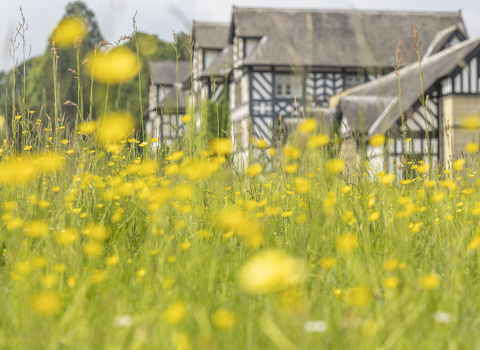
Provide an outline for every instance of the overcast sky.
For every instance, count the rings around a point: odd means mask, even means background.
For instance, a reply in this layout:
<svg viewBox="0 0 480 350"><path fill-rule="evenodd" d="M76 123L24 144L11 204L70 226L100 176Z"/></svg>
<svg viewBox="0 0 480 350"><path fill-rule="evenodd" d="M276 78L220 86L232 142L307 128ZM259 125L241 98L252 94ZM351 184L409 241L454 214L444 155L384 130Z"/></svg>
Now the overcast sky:
<svg viewBox="0 0 480 350"><path fill-rule="evenodd" d="M122 35L132 33L132 17L137 9L137 30L158 35L161 39L172 41L172 30L178 32L187 30L179 12L183 14L187 20L208 21L230 21L232 4L237 6L288 7L340 9L410 10L421 11L457 11L461 9L470 37L480 36L480 0L404 0L400 1L382 0L262 0L193 0L83 0L96 15L102 33L105 38L112 42L118 39ZM65 5L71 1L65 0L0 0L0 70L11 68L11 60L8 53L10 46L10 40L21 17L18 6L22 6L29 28L26 36L28 45L32 46L32 55L39 55L45 50L47 37L64 14ZM180 10L175 12L174 7Z"/></svg>

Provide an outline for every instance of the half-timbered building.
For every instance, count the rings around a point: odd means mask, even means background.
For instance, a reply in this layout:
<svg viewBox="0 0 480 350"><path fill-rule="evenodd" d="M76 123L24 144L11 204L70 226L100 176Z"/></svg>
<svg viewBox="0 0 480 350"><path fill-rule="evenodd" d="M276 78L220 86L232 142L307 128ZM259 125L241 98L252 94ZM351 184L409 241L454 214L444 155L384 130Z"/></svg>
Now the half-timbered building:
<svg viewBox="0 0 480 350"><path fill-rule="evenodd" d="M185 114L187 106L186 95L182 82L190 75L190 63L183 61L178 62L172 61L164 61L162 62L149 62L149 69L152 80L149 92L149 101L148 118L146 122L146 134L150 137L157 137L160 143L172 144L174 140L180 137L182 133L182 125L181 116Z"/></svg>
<svg viewBox="0 0 480 350"><path fill-rule="evenodd" d="M241 8L234 7L230 27L229 42L233 47L233 64L230 83L230 100L232 132L237 140L249 140L241 134L247 133L252 122L253 137L270 141L276 138L276 131L281 129L282 120L318 114L320 108L329 107L330 97L361 84L374 80L393 71L397 64L395 54L399 41L403 41L405 48L413 45L412 28L416 22L423 42L420 49L422 55L430 56L450 46L455 45L468 38L460 13L398 12L372 11L342 11ZM405 55L404 63L409 64L417 59L412 49Z"/></svg>
<svg viewBox="0 0 480 350"><path fill-rule="evenodd" d="M397 74L391 73L373 82L361 85L331 99L332 105L335 109L337 121L345 125L347 132L346 138L362 133L368 137L377 134L386 134L390 138L386 148L368 146L367 155L373 162L377 170L385 170L391 172L402 172L397 165L407 163L409 157L435 165L440 163L446 166L454 159L462 155L466 144L473 141L478 142L478 131L480 111L480 38L466 40L450 47L445 47L442 51L429 55L419 63L414 63L401 68ZM464 127L465 121L473 119L476 130L470 130Z"/></svg>

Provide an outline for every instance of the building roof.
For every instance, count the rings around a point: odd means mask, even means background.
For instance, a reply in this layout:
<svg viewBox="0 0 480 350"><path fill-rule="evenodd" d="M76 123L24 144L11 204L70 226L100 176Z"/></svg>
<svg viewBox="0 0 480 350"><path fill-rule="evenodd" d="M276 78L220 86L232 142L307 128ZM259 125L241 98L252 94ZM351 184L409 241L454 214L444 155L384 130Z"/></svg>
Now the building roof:
<svg viewBox="0 0 480 350"><path fill-rule="evenodd" d="M169 88L165 88L165 90L160 89L159 94L160 97L157 106L156 106L158 110L163 109L163 114L165 115L176 114L177 106L177 89L173 87ZM178 90L178 102L179 112L184 112L186 108L186 91L179 87ZM170 113L171 110L174 113Z"/></svg>
<svg viewBox="0 0 480 350"><path fill-rule="evenodd" d="M437 33L432 41L429 46L424 56L426 58L440 51L441 49L455 33L458 29L458 25L454 25L441 31Z"/></svg>
<svg viewBox="0 0 480 350"><path fill-rule="evenodd" d="M413 41L413 24L417 23L420 37L422 41L421 53L425 54L427 48L438 32L456 25L468 38L461 14L457 12L396 12L380 11L320 10L240 8L234 6L232 16L232 26L230 32L229 41L233 44L233 36L244 37L266 37L244 60L244 65L293 65L355 67L376 67L381 66L396 67L395 55L399 41L403 41L404 47L409 54L405 59L405 65L415 60L411 48Z"/></svg>
<svg viewBox="0 0 480 350"><path fill-rule="evenodd" d="M203 70L200 75L201 78L208 78L213 75L215 77L223 77L227 74L229 69L233 66L233 50L232 45L228 45L230 46L224 48L221 53L210 65L210 66Z"/></svg>
<svg viewBox="0 0 480 350"><path fill-rule="evenodd" d="M167 86L176 84L177 80L177 63L174 61L159 61L155 62L151 61L149 63L149 70L152 77L153 83L162 85ZM178 82L181 83L190 73L190 61L178 61Z"/></svg>
<svg viewBox="0 0 480 350"><path fill-rule="evenodd" d="M225 48L228 44L228 37L230 29L230 23L197 22L194 22L193 25L192 35L195 43L197 45L201 48L214 49L221 49Z"/></svg>
<svg viewBox="0 0 480 350"><path fill-rule="evenodd" d="M377 132L382 133L391 128L400 118L400 110L398 104L398 76L393 72L374 81L356 87L341 94L333 99L338 99L338 106L343 116L354 129L366 131L370 134ZM421 64L424 91L426 91L440 79L449 75L458 66L462 66L467 56L480 47L480 37L473 39L467 40L444 50L423 60ZM402 110L406 111L418 101L418 92L420 88L420 68L418 63L413 63L399 70L402 92L401 98Z"/></svg>

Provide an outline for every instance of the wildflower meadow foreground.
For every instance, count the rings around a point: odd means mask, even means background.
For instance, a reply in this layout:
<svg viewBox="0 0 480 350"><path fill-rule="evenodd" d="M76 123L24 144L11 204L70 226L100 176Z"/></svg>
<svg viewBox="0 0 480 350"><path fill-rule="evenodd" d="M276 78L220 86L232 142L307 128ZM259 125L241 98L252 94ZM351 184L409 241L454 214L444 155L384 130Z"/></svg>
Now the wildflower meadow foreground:
<svg viewBox="0 0 480 350"><path fill-rule="evenodd" d="M284 349L474 349L480 341L480 278L479 181L476 162L478 144L469 144L469 162L459 159L446 166L414 160L395 165L399 172L376 171L365 157L355 162L342 157L340 137L327 133L317 120L308 115L283 145L269 145L265 140L251 140L248 151L239 148L231 134L208 138L196 126L196 112L184 118L184 134L170 146L162 145L159 139L145 136L141 120L122 110L106 110L97 118L87 117L79 102L76 121L63 120L56 97L52 103L55 115L47 116L26 107L10 109L11 118L0 117L0 349ZM138 75L136 54L120 47L101 54L95 69L91 58L90 76L108 87L134 78ZM382 134L370 138L370 145L382 148L389 142ZM57 42L78 43L78 35L62 36L59 31ZM64 31L77 30L78 24L67 22ZM53 43L53 66L57 62Z"/></svg>

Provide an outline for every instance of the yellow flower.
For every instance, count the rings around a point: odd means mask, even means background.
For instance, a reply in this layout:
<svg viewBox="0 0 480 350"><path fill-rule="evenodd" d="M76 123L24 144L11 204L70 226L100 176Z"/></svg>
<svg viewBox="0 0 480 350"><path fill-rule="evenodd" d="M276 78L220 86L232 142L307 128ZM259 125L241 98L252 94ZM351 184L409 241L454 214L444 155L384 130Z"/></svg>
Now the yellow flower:
<svg viewBox="0 0 480 350"><path fill-rule="evenodd" d="M104 241L109 237L110 233L107 227L100 224L90 224L86 226L86 227L82 232L84 235L96 241L100 241L100 242Z"/></svg>
<svg viewBox="0 0 480 350"><path fill-rule="evenodd" d="M346 233L348 234L343 234L339 236L336 240L335 244L338 250L342 252L350 252L354 250L358 247L359 241L358 237L356 234L350 233Z"/></svg>
<svg viewBox="0 0 480 350"><path fill-rule="evenodd" d="M312 136L308 139L308 148L314 149L320 147L325 146L330 140L331 139L327 136L329 135L321 134L320 135L316 135Z"/></svg>
<svg viewBox="0 0 480 350"><path fill-rule="evenodd" d="M130 49L125 46L119 46L105 53L97 53L95 60L93 57L89 60L95 63L90 68L95 80L104 84L117 85L128 81L136 77L138 73L137 57Z"/></svg>
<svg viewBox="0 0 480 350"><path fill-rule="evenodd" d="M252 294L261 294L273 292L285 289L289 287L300 285L304 280L306 276L302 262L285 254L283 251L268 250L262 252L241 267L238 277L240 288L246 292Z"/></svg>
<svg viewBox="0 0 480 350"><path fill-rule="evenodd" d="M425 180L425 185L427 188L431 188L434 187L435 183L435 181L433 180Z"/></svg>
<svg viewBox="0 0 480 350"><path fill-rule="evenodd" d="M190 248L191 244L189 241L185 241L181 243L180 242L180 247L182 250L186 250Z"/></svg>
<svg viewBox="0 0 480 350"><path fill-rule="evenodd" d="M176 302L172 304L162 313L162 317L164 321L172 325L175 325L179 323L185 318L187 311L185 304L182 302Z"/></svg>
<svg viewBox="0 0 480 350"><path fill-rule="evenodd" d="M431 201L435 203L436 202L437 202L441 201L444 197L444 193L440 192L438 193L436 193L432 195L431 200Z"/></svg>
<svg viewBox="0 0 480 350"><path fill-rule="evenodd" d="M285 171L289 174L293 174L297 171L298 167L298 164L290 164L285 166Z"/></svg>
<svg viewBox="0 0 480 350"><path fill-rule="evenodd" d="M253 140L253 145L257 147L258 148L262 149L262 150L267 148L268 147L268 143L264 140L263 139L259 139L257 140Z"/></svg>
<svg viewBox="0 0 480 350"><path fill-rule="evenodd" d="M118 255L114 255L109 257L108 257L105 262L107 266L114 266L118 264L119 260L119 256Z"/></svg>
<svg viewBox="0 0 480 350"><path fill-rule="evenodd" d="M191 121L192 120L192 116L190 114L186 114L181 117L181 121L184 123L187 123Z"/></svg>
<svg viewBox="0 0 480 350"><path fill-rule="evenodd" d="M418 165L416 169L415 170L420 174L425 174L427 171L429 167L428 165L422 164L423 165Z"/></svg>
<svg viewBox="0 0 480 350"><path fill-rule="evenodd" d="M96 136L97 140L100 144L104 146L117 144L128 137L134 131L135 127L135 122L132 116L126 112L122 114L112 114L104 116L101 118L96 131Z"/></svg>
<svg viewBox="0 0 480 350"><path fill-rule="evenodd" d="M38 238L43 237L48 235L48 230L49 228L47 222L44 220L35 220L37 221L32 221L26 224L25 225L23 229L23 234L28 237L33 238Z"/></svg>
<svg viewBox="0 0 480 350"><path fill-rule="evenodd" d="M310 181L307 179L297 177L294 179L295 183L294 188L297 193L304 194L310 192L311 187L310 186Z"/></svg>
<svg viewBox="0 0 480 350"><path fill-rule="evenodd" d="M85 122L78 125L78 130L79 132L87 135L95 132L97 128L97 123L93 121L89 121L91 122Z"/></svg>
<svg viewBox="0 0 480 350"><path fill-rule="evenodd" d="M388 185L392 183L395 179L395 175L390 173L383 175L380 179L380 180L384 185Z"/></svg>
<svg viewBox="0 0 480 350"><path fill-rule="evenodd" d="M299 129L301 132L308 133L315 131L317 127L317 123L315 119L314 118L310 118L308 119L299 125Z"/></svg>
<svg viewBox="0 0 480 350"><path fill-rule="evenodd" d="M336 261L334 258L330 257L325 257L320 260L320 264L321 268L325 270L329 270L335 266L336 262Z"/></svg>
<svg viewBox="0 0 480 350"><path fill-rule="evenodd" d="M342 218L343 221L349 225L351 225L355 223L357 221L354 213L351 211L346 210L343 215Z"/></svg>
<svg viewBox="0 0 480 350"><path fill-rule="evenodd" d="M212 322L215 327L221 330L226 330L230 329L234 327L236 323L236 319L235 315L232 311L225 309L217 309L212 315Z"/></svg>
<svg viewBox="0 0 480 350"><path fill-rule="evenodd" d="M171 157L171 160L176 161L177 161L183 158L184 154L184 152L182 151L176 151L172 153L170 157Z"/></svg>
<svg viewBox="0 0 480 350"><path fill-rule="evenodd" d="M390 278L385 278L382 283L382 286L387 289L392 289L396 288L399 284L400 282L399 278L395 277L388 277Z"/></svg>
<svg viewBox="0 0 480 350"><path fill-rule="evenodd" d="M63 246L69 246L73 244L76 240L78 236L76 230L72 228L67 228L62 230L55 235L55 240L58 245Z"/></svg>
<svg viewBox="0 0 480 350"><path fill-rule="evenodd" d="M231 153L233 148L233 145L231 140L226 138L214 138L216 139L212 139L209 143L209 147L218 155L227 155Z"/></svg>
<svg viewBox="0 0 480 350"><path fill-rule="evenodd" d="M33 312L38 315L43 316L51 316L57 313L60 308L62 303L62 299L60 295L57 291L51 290L44 290L46 291L41 291L33 295L30 300L30 306Z"/></svg>
<svg viewBox="0 0 480 350"><path fill-rule="evenodd" d="M377 147L384 145L386 139L385 135L381 134L377 134L372 136L371 136L369 140L370 145Z"/></svg>
<svg viewBox="0 0 480 350"><path fill-rule="evenodd" d="M426 274L428 275L424 275L421 279L421 283L424 289L431 290L435 289L439 285L441 280L440 279L438 275L434 274Z"/></svg>
<svg viewBox="0 0 480 350"><path fill-rule="evenodd" d="M88 26L86 22L82 17L78 16L73 16L64 19L60 22L54 30L52 34L52 38L56 41L57 46L60 47L73 46L74 42L77 37L83 39L87 32Z"/></svg>
<svg viewBox="0 0 480 350"><path fill-rule="evenodd" d="M341 192L345 194L351 191L352 187L347 185L343 186L340 189Z"/></svg>
<svg viewBox="0 0 480 350"><path fill-rule="evenodd" d="M480 128L480 118L479 120L478 116L467 116L469 117L465 117L461 123L461 127L465 129L473 130L478 129Z"/></svg>
<svg viewBox="0 0 480 350"><path fill-rule="evenodd" d="M192 197L193 193L194 193L193 188L192 186L186 184L182 185L176 186L173 193L174 197L180 200L186 200Z"/></svg>
<svg viewBox="0 0 480 350"><path fill-rule="evenodd" d="M17 202L15 201L6 201L3 203L3 207L6 211L10 211L14 210L17 206Z"/></svg>
<svg viewBox="0 0 480 350"><path fill-rule="evenodd" d="M384 264L384 268L388 271L392 271L396 270L399 264L399 263L398 259L394 258L394 259L387 260Z"/></svg>
<svg viewBox="0 0 480 350"><path fill-rule="evenodd" d="M83 250L85 254L89 257L98 257L102 254L103 250L103 246L101 243L94 241L90 241L92 242L88 242L83 245Z"/></svg>
<svg viewBox="0 0 480 350"><path fill-rule="evenodd" d="M326 167L327 171L333 174L336 174L342 172L345 166L345 161L342 159L331 159L326 162Z"/></svg>
<svg viewBox="0 0 480 350"><path fill-rule="evenodd" d="M466 160L464 159L458 159L452 163L453 168L458 171L460 171L462 170L464 165L466 162Z"/></svg>
<svg viewBox="0 0 480 350"><path fill-rule="evenodd" d="M376 212L373 212L369 215L367 219L369 220L367 221L373 221L371 222L377 221L380 217L380 212L378 211L374 211Z"/></svg>
<svg viewBox="0 0 480 350"><path fill-rule="evenodd" d="M107 273L103 271L97 270L90 276L90 280L92 284L97 284L102 282L106 280L107 276Z"/></svg>
<svg viewBox="0 0 480 350"><path fill-rule="evenodd" d="M300 150L296 147L291 145L287 145L283 147L283 152L285 156L291 159L298 159L300 156Z"/></svg>
<svg viewBox="0 0 480 350"><path fill-rule="evenodd" d="M479 147L480 146L476 143L470 142L472 143L468 143L465 147L465 151L470 153L474 153L478 151Z"/></svg>
<svg viewBox="0 0 480 350"><path fill-rule="evenodd" d="M262 172L263 168L262 165L257 163L249 166L248 167L246 171L248 176L253 177L257 176L258 175Z"/></svg>
<svg viewBox="0 0 480 350"><path fill-rule="evenodd" d="M480 236L478 235L474 237L473 237L469 244L468 245L468 249L470 250L474 250L480 247Z"/></svg>

